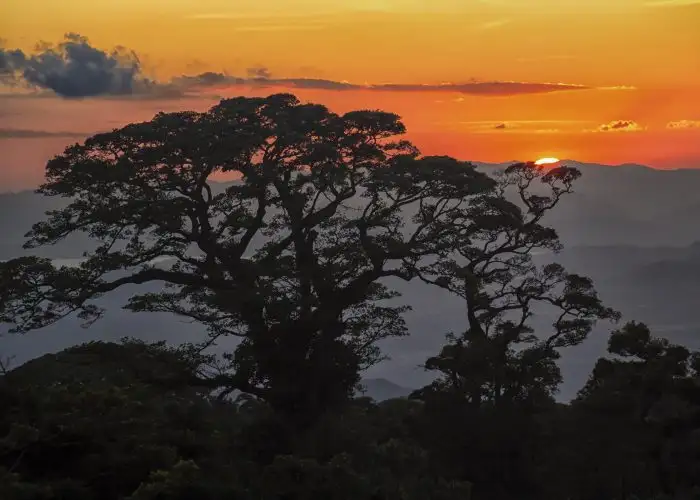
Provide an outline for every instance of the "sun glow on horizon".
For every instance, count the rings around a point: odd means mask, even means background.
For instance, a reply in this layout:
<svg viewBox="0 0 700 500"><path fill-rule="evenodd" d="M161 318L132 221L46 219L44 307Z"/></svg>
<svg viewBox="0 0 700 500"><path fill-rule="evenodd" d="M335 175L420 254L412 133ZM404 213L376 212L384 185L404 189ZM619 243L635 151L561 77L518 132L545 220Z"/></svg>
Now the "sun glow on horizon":
<svg viewBox="0 0 700 500"><path fill-rule="evenodd" d="M550 157L543 157L545 158L541 158L536 161L535 162L536 165L545 165L557 163L560 161L558 158Z"/></svg>

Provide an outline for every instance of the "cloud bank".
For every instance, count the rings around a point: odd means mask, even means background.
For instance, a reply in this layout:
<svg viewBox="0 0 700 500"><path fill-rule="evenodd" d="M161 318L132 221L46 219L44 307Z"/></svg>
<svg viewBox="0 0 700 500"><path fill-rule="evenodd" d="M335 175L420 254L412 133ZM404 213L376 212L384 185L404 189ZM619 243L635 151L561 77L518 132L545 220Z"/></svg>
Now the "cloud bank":
<svg viewBox="0 0 700 500"><path fill-rule="evenodd" d="M63 98L78 98L104 96L176 97L204 89L243 86L258 88L274 87L292 90L299 89L311 89L333 91L441 92L490 97L509 96L592 89L584 85L561 83L505 81L471 81L467 83L423 84L384 83L376 84L355 84L349 82L310 78L285 78L273 77L270 71L263 66L249 68L244 76L235 76L224 73L206 72L194 75L183 75L166 82L157 82L144 76L137 54L122 47L118 47L108 52L92 46L87 38L75 33L69 33L56 45L44 44L37 53L29 54L17 49L12 50L0 48L0 83L50 91Z"/></svg>
<svg viewBox="0 0 700 500"><path fill-rule="evenodd" d="M596 130L599 132L627 132L640 131L644 129L636 122L632 120L617 120L609 123L600 125Z"/></svg>
<svg viewBox="0 0 700 500"><path fill-rule="evenodd" d="M248 70L249 76L245 78L218 73L208 72L193 76L184 76L174 79L172 83L186 88L220 86L281 87L291 89L310 89L336 91L349 91L353 90L403 92L442 92L489 96L509 96L523 94L535 94L571 90L583 90L591 88L582 85L559 83L542 83L497 81L435 84L399 84L395 83L373 84L358 84L324 79L306 78L273 78L268 70L261 68Z"/></svg>
<svg viewBox="0 0 700 500"><path fill-rule="evenodd" d="M93 134L87 132L65 131L57 131L30 129L0 128L0 139L27 139L52 137L75 138L85 138Z"/></svg>

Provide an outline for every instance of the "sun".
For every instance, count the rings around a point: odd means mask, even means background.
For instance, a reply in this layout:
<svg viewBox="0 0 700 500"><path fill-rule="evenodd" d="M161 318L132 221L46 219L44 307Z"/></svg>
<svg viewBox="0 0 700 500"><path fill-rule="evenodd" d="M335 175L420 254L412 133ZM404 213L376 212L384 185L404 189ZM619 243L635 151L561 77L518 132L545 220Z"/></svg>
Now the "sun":
<svg viewBox="0 0 700 500"><path fill-rule="evenodd" d="M545 158L541 158L536 161L535 162L536 165L545 165L557 163L560 161L558 158L550 157L543 157Z"/></svg>

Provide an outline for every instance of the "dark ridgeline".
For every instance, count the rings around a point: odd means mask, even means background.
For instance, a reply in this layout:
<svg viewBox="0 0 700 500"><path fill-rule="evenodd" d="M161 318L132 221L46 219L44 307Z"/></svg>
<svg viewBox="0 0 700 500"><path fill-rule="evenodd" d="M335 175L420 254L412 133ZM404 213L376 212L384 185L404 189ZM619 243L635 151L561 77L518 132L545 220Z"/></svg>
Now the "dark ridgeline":
<svg viewBox="0 0 700 500"><path fill-rule="evenodd" d="M176 347L130 339L118 343L90 342L13 367L3 358L0 386L0 498L141 499L608 499L697 498L700 473L700 357L688 349L657 338L642 323L628 323L609 336L609 358L600 358L584 388L569 405L554 401L563 378L558 363L563 352L584 342L598 320L619 321L620 314L602 304L591 279L536 256L561 250L558 233L545 222L572 192L580 171L567 165L548 169L516 162L494 175L449 157L424 157L401 136L405 129L396 114L358 110L341 116L286 94L267 97L227 99L205 112L160 113L152 120L94 136L49 161L40 194L67 200L27 234L27 255L0 263L0 318L12 333L27 333L75 314L89 326L103 315L98 299L128 289L128 309L149 314L172 313L201 325L207 338ZM382 343L408 335L396 282L419 282L449 294L463 305L463 326L423 363L435 381L407 396L380 402L357 395L362 373L382 360ZM37 251L77 233L89 240L80 264L60 267ZM217 172L236 173L241 179L215 190L208 179ZM210 349L228 338L238 339L223 352ZM389 397L406 393L376 381ZM554 319L550 324L535 321L542 311ZM442 338L444 330L426 332Z"/></svg>

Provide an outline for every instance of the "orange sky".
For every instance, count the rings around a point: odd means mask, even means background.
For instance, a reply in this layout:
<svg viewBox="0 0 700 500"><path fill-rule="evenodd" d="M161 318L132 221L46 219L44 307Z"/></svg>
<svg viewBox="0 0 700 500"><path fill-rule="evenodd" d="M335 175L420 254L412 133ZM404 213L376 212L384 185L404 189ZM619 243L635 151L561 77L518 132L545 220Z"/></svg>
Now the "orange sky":
<svg viewBox="0 0 700 500"><path fill-rule="evenodd" d="M76 32L88 38L91 46L108 52L120 44L138 53L144 76L164 84L178 77L210 71L245 77L248 68L264 68L277 85L222 85L188 89L188 96L166 98L161 95L99 96L76 100L58 96L43 87L41 96L18 96L5 79L5 94L0 97L0 190L28 188L40 181L45 160L82 135L149 118L158 110L205 109L219 96L293 91L301 100L322 102L338 112L358 108L379 108L400 113L409 129L409 136L426 153L448 154L477 161L527 160L547 156L615 164L634 161L662 168L700 167L700 15L700 2L627 0L377 0L265 0L200 0L196 2L181 0L4 0L0 5L0 26L5 54L13 48L30 57L39 41L60 42L65 32ZM472 82L566 83L573 86L535 94L522 85L499 96L465 93L455 85ZM353 90L298 89L291 78L311 78L358 84ZM387 84L449 85L443 87L393 90L366 87Z"/></svg>

